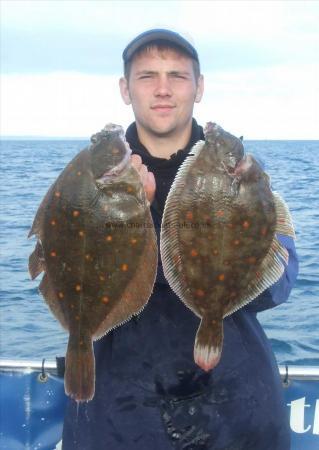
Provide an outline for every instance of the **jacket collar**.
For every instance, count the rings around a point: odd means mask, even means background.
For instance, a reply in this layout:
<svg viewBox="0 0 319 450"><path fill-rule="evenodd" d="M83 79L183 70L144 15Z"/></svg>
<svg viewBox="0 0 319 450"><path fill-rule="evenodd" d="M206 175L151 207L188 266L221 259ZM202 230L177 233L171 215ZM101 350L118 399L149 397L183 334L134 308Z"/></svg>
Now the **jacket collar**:
<svg viewBox="0 0 319 450"><path fill-rule="evenodd" d="M171 155L170 159L167 159L153 156L149 152L143 145L140 141L138 137L136 123L134 122L129 126L126 132L126 138L133 152L140 155L144 163L151 169L167 169L179 166L184 160L187 155L194 144L200 140L204 139L204 135L202 127L198 125L194 118L192 121L192 130L190 139L187 145L184 149L178 149L175 153Z"/></svg>

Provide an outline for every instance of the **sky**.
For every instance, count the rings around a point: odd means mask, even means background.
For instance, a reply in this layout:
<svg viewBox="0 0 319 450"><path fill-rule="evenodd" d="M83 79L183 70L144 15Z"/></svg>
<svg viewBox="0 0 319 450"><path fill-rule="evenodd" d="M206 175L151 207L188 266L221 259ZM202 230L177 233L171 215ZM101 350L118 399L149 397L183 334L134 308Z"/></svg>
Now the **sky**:
<svg viewBox="0 0 319 450"><path fill-rule="evenodd" d="M103 128L108 121L127 127L134 118L129 106L124 105L119 92L118 81L122 73L121 54L128 42L141 32L151 28L170 28L186 36L197 47L205 80L205 92L201 103L195 106L194 115L201 125L212 120L234 134L241 135L246 139L319 139L319 1L275 0L172 1L50 0L0 0L1 39L0 132L3 137L12 136L88 137Z"/></svg>

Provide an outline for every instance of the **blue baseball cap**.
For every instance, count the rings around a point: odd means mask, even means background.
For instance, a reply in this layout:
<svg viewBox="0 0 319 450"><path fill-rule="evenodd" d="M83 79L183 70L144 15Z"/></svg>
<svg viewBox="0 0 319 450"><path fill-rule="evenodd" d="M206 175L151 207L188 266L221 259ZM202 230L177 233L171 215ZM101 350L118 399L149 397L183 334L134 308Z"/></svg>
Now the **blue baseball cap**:
<svg viewBox="0 0 319 450"><path fill-rule="evenodd" d="M126 47L123 52L122 56L125 63L129 61L137 50L142 46L149 44L155 41L163 41L167 43L171 43L179 47L183 50L193 59L199 62L198 54L195 48L182 36L176 32L166 29L152 29L142 33L132 40Z"/></svg>

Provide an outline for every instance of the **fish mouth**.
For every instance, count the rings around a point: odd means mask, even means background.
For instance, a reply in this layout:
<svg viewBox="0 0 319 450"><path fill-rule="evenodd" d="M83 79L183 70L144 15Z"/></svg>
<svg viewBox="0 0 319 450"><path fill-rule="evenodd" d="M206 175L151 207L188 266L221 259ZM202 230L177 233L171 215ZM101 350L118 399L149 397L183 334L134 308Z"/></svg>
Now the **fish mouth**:
<svg viewBox="0 0 319 450"><path fill-rule="evenodd" d="M232 155L229 159L228 161L227 168L228 173L233 174L235 172L236 168L237 167L239 163L236 159L235 156Z"/></svg>
<svg viewBox="0 0 319 450"><path fill-rule="evenodd" d="M99 178L95 180L98 187L101 188L108 184L112 183L116 177L117 177L123 173L128 166L130 162L130 159L132 151L129 146L125 141L126 150L127 150L124 157L119 164L118 164L107 171Z"/></svg>
<svg viewBox="0 0 319 450"><path fill-rule="evenodd" d="M237 160L235 156L231 155L227 160L227 164L223 161L221 161L221 164L224 171L230 176L235 177L238 166L240 165L242 160L240 161Z"/></svg>
<svg viewBox="0 0 319 450"><path fill-rule="evenodd" d="M250 160L244 152L243 147L242 149L240 145L236 145L228 152L226 157L222 164L223 164L224 169L229 175L234 177L243 170L246 170L246 167L251 164Z"/></svg>

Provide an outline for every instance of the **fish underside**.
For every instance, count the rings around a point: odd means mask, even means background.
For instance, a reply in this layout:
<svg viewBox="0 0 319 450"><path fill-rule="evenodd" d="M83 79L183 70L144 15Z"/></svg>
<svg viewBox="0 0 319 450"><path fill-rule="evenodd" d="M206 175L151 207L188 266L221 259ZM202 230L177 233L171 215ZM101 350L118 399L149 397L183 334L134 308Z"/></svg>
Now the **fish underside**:
<svg viewBox="0 0 319 450"><path fill-rule="evenodd" d="M93 399L95 387L95 365L92 342L141 311L148 301L154 285L157 267L157 242L148 202L139 175L130 162L130 152L121 127L109 124L103 131L92 137L92 144L77 155L65 168L45 196L37 212L29 236L35 235L38 239L35 249L29 259L29 269L32 279L44 272L39 289L52 312L69 334L68 346L66 355L65 392L79 402Z"/></svg>
<svg viewBox="0 0 319 450"><path fill-rule="evenodd" d="M251 155L245 155L242 142L215 124L208 123L205 132L205 141L201 141L195 145L190 154L179 169L166 201L161 228L160 248L164 273L171 287L179 297L201 320L195 339L194 352L195 362L203 369L207 371L217 366L221 356L223 337L223 319L251 301L280 278L288 261L288 252L279 242L276 235L281 234L295 237L291 217L287 206L279 195L271 191L269 178Z"/></svg>

